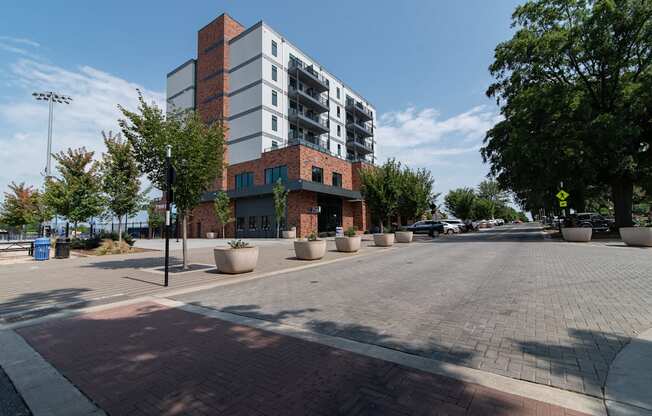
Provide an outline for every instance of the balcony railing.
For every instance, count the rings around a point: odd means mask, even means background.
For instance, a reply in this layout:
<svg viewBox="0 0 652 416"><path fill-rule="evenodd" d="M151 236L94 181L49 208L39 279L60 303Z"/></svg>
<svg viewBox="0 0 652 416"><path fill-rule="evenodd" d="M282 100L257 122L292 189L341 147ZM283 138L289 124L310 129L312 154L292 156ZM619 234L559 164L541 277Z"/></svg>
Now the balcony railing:
<svg viewBox="0 0 652 416"><path fill-rule="evenodd" d="M311 94L306 91L292 87L291 86L288 90L290 97L297 98L301 104L309 106L314 109L318 109L319 113L327 112L329 109L328 100L320 94Z"/></svg>
<svg viewBox="0 0 652 416"><path fill-rule="evenodd" d="M326 119L318 116L310 114L306 112L302 112L292 108L289 108L289 118L301 124L309 129L318 131L320 134L325 133L329 131L328 123Z"/></svg>
<svg viewBox="0 0 652 416"><path fill-rule="evenodd" d="M373 146L364 139L358 138L353 138L347 137L347 146L350 148L354 148L358 151L360 151L364 153L369 153L373 152Z"/></svg>
<svg viewBox="0 0 652 416"><path fill-rule="evenodd" d="M329 90L329 81L323 76L316 71L312 65L307 65L304 63L295 59L291 59L287 70L293 73L298 73L300 78L302 82L310 84L321 92Z"/></svg>
<svg viewBox="0 0 652 416"><path fill-rule="evenodd" d="M369 137L373 136L373 133L371 129L364 123L356 121L348 121L347 124L347 129L353 130L359 137Z"/></svg>
<svg viewBox="0 0 652 416"><path fill-rule="evenodd" d="M361 103L347 97L346 104L346 108L347 110L355 113L361 120L366 121L373 119L373 114L371 110L370 110Z"/></svg>

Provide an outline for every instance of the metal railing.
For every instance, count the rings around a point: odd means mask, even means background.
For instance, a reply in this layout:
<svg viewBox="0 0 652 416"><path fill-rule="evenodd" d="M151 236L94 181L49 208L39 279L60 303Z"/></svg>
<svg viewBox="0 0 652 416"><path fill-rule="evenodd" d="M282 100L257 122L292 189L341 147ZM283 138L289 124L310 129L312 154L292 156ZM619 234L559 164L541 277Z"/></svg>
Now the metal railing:
<svg viewBox="0 0 652 416"><path fill-rule="evenodd" d="M366 115L371 119L373 116L372 112L365 106L360 102L358 102L352 99L348 98L346 101L346 107L349 108L354 108Z"/></svg>
<svg viewBox="0 0 652 416"><path fill-rule="evenodd" d="M319 103L326 107L328 107L328 101L322 94L318 94L314 95L307 92L307 91L295 88L291 86L290 86L288 90L291 94L296 94L298 93Z"/></svg>
<svg viewBox="0 0 652 416"><path fill-rule="evenodd" d="M328 79L323 76L313 68L313 65L308 65L300 61L294 59L290 59L289 69L294 69L298 68L303 70L314 78L321 83L327 86L329 85Z"/></svg>
<svg viewBox="0 0 652 416"><path fill-rule="evenodd" d="M321 125L324 129L328 129L328 123L326 119L318 116L316 115L311 115L305 112L299 111L296 109L290 108L289 111L289 115L292 116L300 116L310 120L315 123Z"/></svg>

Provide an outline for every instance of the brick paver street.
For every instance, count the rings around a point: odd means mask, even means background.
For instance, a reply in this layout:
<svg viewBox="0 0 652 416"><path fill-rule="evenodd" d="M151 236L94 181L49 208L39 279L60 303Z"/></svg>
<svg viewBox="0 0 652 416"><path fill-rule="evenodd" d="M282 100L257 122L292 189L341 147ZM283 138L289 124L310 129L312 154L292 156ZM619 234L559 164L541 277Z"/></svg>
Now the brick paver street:
<svg viewBox="0 0 652 416"><path fill-rule="evenodd" d="M53 260L0 266L0 324L33 318L49 314L61 308L79 308L109 302L114 302L140 296L164 292L162 272L156 273L147 270L163 266L163 254L159 250L146 253ZM260 241L260 256L258 266L253 274L258 274L305 265L306 263L295 259L291 241ZM230 279L234 276L216 273L214 269L189 273L173 274L170 279L170 288L190 287ZM201 247L190 250L190 263L214 265L212 246L225 245L225 241L199 240ZM324 260L346 257L352 254L334 252L334 242L329 242L329 249ZM180 264L181 253L173 250L170 264Z"/></svg>
<svg viewBox="0 0 652 416"><path fill-rule="evenodd" d="M180 296L180 300L239 314L304 327L315 331L375 344L516 378L599 396L610 364L620 349L634 335L652 326L652 251L613 244L599 245L544 241L538 228L520 226L412 244L408 250L391 247L384 255L364 258L341 265L332 265Z"/></svg>
<svg viewBox="0 0 652 416"><path fill-rule="evenodd" d="M150 303L129 306L25 328L19 330L29 343L87 395L111 415L381 415L580 415L580 413L484 387L410 369L376 359L195 314Z"/></svg>

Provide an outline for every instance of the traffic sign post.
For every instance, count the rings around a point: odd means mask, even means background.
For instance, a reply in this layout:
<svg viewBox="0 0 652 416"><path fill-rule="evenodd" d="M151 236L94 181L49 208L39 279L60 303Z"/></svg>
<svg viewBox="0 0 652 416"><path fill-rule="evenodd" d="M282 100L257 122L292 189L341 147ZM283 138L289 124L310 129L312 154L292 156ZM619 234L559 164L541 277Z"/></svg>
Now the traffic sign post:
<svg viewBox="0 0 652 416"><path fill-rule="evenodd" d="M560 184L560 189L555 196L559 201L559 207L562 208L562 216L565 220L566 214L565 209L568 205L568 203L567 198L571 195L563 189L563 181L561 181ZM561 223L561 219L559 222L559 225L560 233L562 228Z"/></svg>

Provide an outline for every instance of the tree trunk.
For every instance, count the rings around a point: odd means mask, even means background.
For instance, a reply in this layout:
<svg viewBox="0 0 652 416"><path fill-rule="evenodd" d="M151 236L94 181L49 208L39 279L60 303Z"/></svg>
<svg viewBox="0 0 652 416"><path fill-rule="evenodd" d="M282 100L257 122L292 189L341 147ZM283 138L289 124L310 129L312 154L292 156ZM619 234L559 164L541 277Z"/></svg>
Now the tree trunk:
<svg viewBox="0 0 652 416"><path fill-rule="evenodd" d="M120 217L118 217L118 245L119 243L119 246L122 241L122 223L120 219Z"/></svg>
<svg viewBox="0 0 652 416"><path fill-rule="evenodd" d="M621 178L612 183L612 197L614 205L615 217L615 225L617 228L633 226L632 215L633 182L630 178Z"/></svg>
<svg viewBox="0 0 652 416"><path fill-rule="evenodd" d="M227 238L225 236L225 226L223 222L222 227L222 237L223 239Z"/></svg>
<svg viewBox="0 0 652 416"><path fill-rule="evenodd" d="M277 235L277 239L280 238L280 222L278 218L277 219L276 223Z"/></svg>
<svg viewBox="0 0 652 416"><path fill-rule="evenodd" d="M188 246L187 225L188 219L186 214L184 212L182 222L182 240L183 262L183 270L189 270L188 259Z"/></svg>

